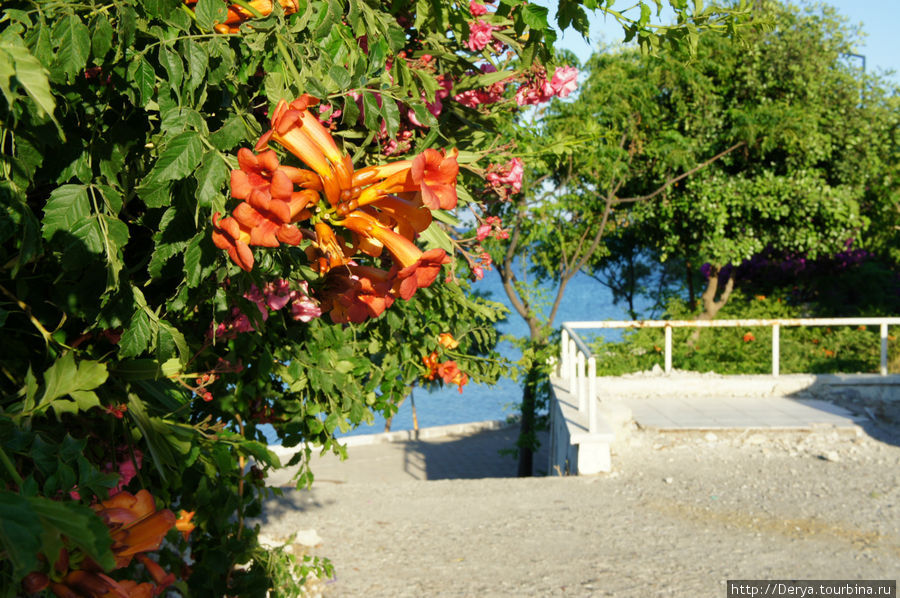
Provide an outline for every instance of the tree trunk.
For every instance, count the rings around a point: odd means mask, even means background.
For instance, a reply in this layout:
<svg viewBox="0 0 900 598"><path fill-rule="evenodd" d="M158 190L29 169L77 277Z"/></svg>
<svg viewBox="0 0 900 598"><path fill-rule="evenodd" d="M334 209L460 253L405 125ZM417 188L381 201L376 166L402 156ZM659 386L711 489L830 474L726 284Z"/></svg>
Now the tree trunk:
<svg viewBox="0 0 900 598"><path fill-rule="evenodd" d="M706 321L713 320L729 299L734 287L734 269L731 270L725 287L721 292L716 300L716 295L719 289L719 267L713 265L707 280L707 286L700 298L703 310L696 319ZM689 347L694 348L699 340L700 332L700 328L696 328L688 342Z"/></svg>
<svg viewBox="0 0 900 598"><path fill-rule="evenodd" d="M533 473L533 458L534 452L537 447L536 428L536 416L539 387L542 375L540 363L533 362L528 371L524 385L521 412L520 431L517 443L519 451L518 477L531 477Z"/></svg>
<svg viewBox="0 0 900 598"><path fill-rule="evenodd" d="M734 284L734 273L733 268L729 276L726 285L716 300L716 294L718 290L719 275L720 269L717 267L713 267L708 278L707 287L701 297L703 312L698 316L697 320L712 320L727 302L733 290Z"/></svg>
<svg viewBox="0 0 900 598"><path fill-rule="evenodd" d="M692 311L696 306L696 298L693 274L693 269L689 260L685 262L688 293L688 306Z"/></svg>

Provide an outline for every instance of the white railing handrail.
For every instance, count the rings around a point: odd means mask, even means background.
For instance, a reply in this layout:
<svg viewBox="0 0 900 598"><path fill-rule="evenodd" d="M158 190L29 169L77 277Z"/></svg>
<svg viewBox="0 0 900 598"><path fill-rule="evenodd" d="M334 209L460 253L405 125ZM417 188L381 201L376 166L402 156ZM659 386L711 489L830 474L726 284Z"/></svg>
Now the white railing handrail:
<svg viewBox="0 0 900 598"><path fill-rule="evenodd" d="M589 347L576 331L587 329L657 328L665 328L665 343L664 354L665 372L670 373L672 369L672 328L772 327L772 375L780 375L780 328L804 326L879 326L881 344L880 375L887 376L888 342L888 325L900 325L900 317L845 317L841 318L780 318L713 320L633 320L611 321L573 321L563 323L561 329L562 341L558 376L569 384L569 390L576 398L580 413L587 412L590 434L596 431L596 359Z"/></svg>
<svg viewBox="0 0 900 598"><path fill-rule="evenodd" d="M778 325L783 326L834 326L877 325L883 324L894 325L900 325L900 317L846 317L844 318L785 318L763 319L699 320L633 320L611 321L577 321L565 322L562 326L572 331L577 329L596 328L605 329L614 328L660 328L671 327L675 328L694 327L745 327Z"/></svg>

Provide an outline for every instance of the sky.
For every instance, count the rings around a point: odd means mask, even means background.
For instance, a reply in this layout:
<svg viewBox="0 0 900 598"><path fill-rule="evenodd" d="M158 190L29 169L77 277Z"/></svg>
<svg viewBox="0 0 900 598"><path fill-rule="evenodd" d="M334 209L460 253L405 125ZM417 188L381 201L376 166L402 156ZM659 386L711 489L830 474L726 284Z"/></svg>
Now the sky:
<svg viewBox="0 0 900 598"><path fill-rule="evenodd" d="M900 86L900 0L831 0L826 3L835 7L844 16L848 18L850 24L861 24L863 30L867 35L856 52L866 57L866 68L868 73L875 73L890 70L896 71L890 79ZM591 39L589 44L579 34L569 29L557 44L557 47L571 50L582 60L586 59L599 42L612 43L620 41L623 37L621 28L614 19L601 16L591 16ZM551 11L551 19L555 18L555 8L557 3L553 0L537 0L537 3L549 7Z"/></svg>

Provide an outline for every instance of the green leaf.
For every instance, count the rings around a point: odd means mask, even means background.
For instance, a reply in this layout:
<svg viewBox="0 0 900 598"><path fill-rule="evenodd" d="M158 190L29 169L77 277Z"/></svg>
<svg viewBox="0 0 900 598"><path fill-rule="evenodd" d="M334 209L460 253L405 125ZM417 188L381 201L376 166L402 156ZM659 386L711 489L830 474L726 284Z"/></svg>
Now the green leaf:
<svg viewBox="0 0 900 598"><path fill-rule="evenodd" d="M107 527L90 507L70 502L59 502L39 497L33 497L28 499L34 512L43 525L45 532L65 536L72 544L81 548L104 569L111 569L116 565L111 549L112 540ZM52 559L55 555L45 555Z"/></svg>
<svg viewBox="0 0 900 598"><path fill-rule="evenodd" d="M90 202L85 187L80 185L63 185L52 192L45 206L42 230L43 237L49 242L57 231L71 232L76 224L80 224L91 216Z"/></svg>
<svg viewBox="0 0 900 598"><path fill-rule="evenodd" d="M526 25L533 29L539 29L541 30L549 28L548 17L548 8L529 3L521 7L522 9L522 17Z"/></svg>
<svg viewBox="0 0 900 598"><path fill-rule="evenodd" d="M73 352L69 351L61 356L44 374L45 389L38 405L44 404L77 391L87 391L95 389L104 383L108 376L106 365L100 362L88 360L83 360L76 364Z"/></svg>
<svg viewBox="0 0 900 598"><path fill-rule="evenodd" d="M382 108L381 113L385 121L388 134L392 137L396 134L399 129L400 123L400 113L397 103L393 98L383 97Z"/></svg>
<svg viewBox="0 0 900 598"><path fill-rule="evenodd" d="M149 181L145 179L145 183L137 188L138 195L148 207L153 208L169 205L171 200L171 183L167 182Z"/></svg>
<svg viewBox="0 0 900 598"><path fill-rule="evenodd" d="M171 243L157 244L154 250L147 268L148 272L153 280L160 278L163 268L171 258L181 253L184 249L184 242Z"/></svg>
<svg viewBox="0 0 900 598"><path fill-rule="evenodd" d="M194 41L189 39L182 45L186 50L184 54L188 66L187 70L189 74L188 81L188 87L192 90L196 89L204 80L207 74L209 66L209 57L204 47Z"/></svg>
<svg viewBox="0 0 900 598"><path fill-rule="evenodd" d="M100 13L94 20L92 25L93 33L91 41L92 51L95 61L98 65L112 47L112 43L114 35L114 31L107 17Z"/></svg>
<svg viewBox="0 0 900 598"><path fill-rule="evenodd" d="M55 120L53 113L55 109L55 100L51 92L47 71L41 64L28 50L24 45L0 43L0 87L9 100L12 96L12 92L6 85L12 75L37 107L40 114L45 114ZM15 66L12 72L7 71L11 66ZM9 58L3 59L4 54Z"/></svg>
<svg viewBox="0 0 900 598"><path fill-rule="evenodd" d="M142 400L133 393L128 394L128 415L140 430L150 451L152 461L163 481L167 481L166 470L166 464L170 464L175 462L173 457L167 446L154 427L154 423L147 413L146 408Z"/></svg>
<svg viewBox="0 0 900 598"><path fill-rule="evenodd" d="M73 391L69 394L75 401L78 410L85 411L93 407L100 406L100 402L95 392L89 391L84 391L80 390L78 391Z"/></svg>
<svg viewBox="0 0 900 598"><path fill-rule="evenodd" d="M377 101L373 93L369 91L363 91L362 95L363 99L364 119L366 127L370 130L375 131L379 129L379 124L380 109Z"/></svg>
<svg viewBox="0 0 900 598"><path fill-rule="evenodd" d="M198 26L202 29L207 31L212 30L215 24L225 22L227 15L227 5L220 0L198 0L194 11L197 18Z"/></svg>
<svg viewBox="0 0 900 598"><path fill-rule="evenodd" d="M638 22L638 26L642 27L648 24L650 20L651 14L651 9L649 5L641 3L641 15Z"/></svg>
<svg viewBox="0 0 900 598"><path fill-rule="evenodd" d="M10 44L4 44L0 46L0 90L6 98L8 104L12 106L17 98L17 94L15 94L10 82L15 74L15 66L12 58L5 48Z"/></svg>
<svg viewBox="0 0 900 598"><path fill-rule="evenodd" d="M40 566L38 558L41 546L40 539L43 529L31 506L29 499L5 490L0 492L0 546L13 567L13 575L17 580L32 571L38 570Z"/></svg>
<svg viewBox="0 0 900 598"><path fill-rule="evenodd" d="M185 278L188 288L193 288L199 285L215 266L216 262L215 257L215 253L211 251L212 248L208 233L202 232L196 235L189 243L184 256L184 266Z"/></svg>
<svg viewBox="0 0 900 598"><path fill-rule="evenodd" d="M196 197L200 206L209 208L214 206L214 199L221 197L223 188L230 178L230 171L217 152L209 151L204 154L200 165L194 174L197 184Z"/></svg>
<svg viewBox="0 0 900 598"><path fill-rule="evenodd" d="M119 357L123 359L135 356L145 351L150 345L153 333L148 316L143 309L138 309L133 316L129 325L122 335L119 344Z"/></svg>
<svg viewBox="0 0 900 598"><path fill-rule="evenodd" d="M180 56L164 45L159 46L159 61L163 66L168 76L168 83L180 98L180 89L184 76L184 66Z"/></svg>
<svg viewBox="0 0 900 598"><path fill-rule="evenodd" d="M240 449L261 462L271 467L280 468L281 464L280 460L276 454L268 449L266 445L256 441L243 441L239 446Z"/></svg>
<svg viewBox="0 0 900 598"><path fill-rule="evenodd" d="M359 107L355 99L349 96L345 96L343 103L342 119L341 121L343 125L354 126L357 124L359 117Z"/></svg>
<svg viewBox="0 0 900 598"><path fill-rule="evenodd" d="M336 85L338 90L346 90L352 86L352 81L350 73L344 68L336 65L329 68L329 75Z"/></svg>
<svg viewBox="0 0 900 598"><path fill-rule="evenodd" d="M111 368L111 372L115 377L127 380L154 380L164 376L162 365L158 360L152 359L130 359L121 361Z"/></svg>
<svg viewBox="0 0 900 598"><path fill-rule="evenodd" d="M163 320L159 320L159 347L160 359L164 359L168 360L177 350L178 357L183 365L191 358L190 350L183 334L175 328Z"/></svg>
<svg viewBox="0 0 900 598"><path fill-rule="evenodd" d="M159 182L177 180L187 177L197 166L202 156L202 145L200 137L196 132L188 131L175 137L168 143L145 181Z"/></svg>
<svg viewBox="0 0 900 598"><path fill-rule="evenodd" d="M443 249L452 255L454 250L452 241L445 231L434 222L420 234L420 238L424 241L426 249L439 248Z"/></svg>
<svg viewBox="0 0 900 598"><path fill-rule="evenodd" d="M239 144L244 141L248 133L247 128L242 118L238 115L231 115L221 127L209 136L209 140L213 146L222 151L227 151L232 149Z"/></svg>
<svg viewBox="0 0 900 598"><path fill-rule="evenodd" d="M412 108L417 120L424 125L431 127L437 126L438 122L434 115L430 112L426 106L419 102L412 104ZM423 149L428 146L423 146Z"/></svg>
<svg viewBox="0 0 900 598"><path fill-rule="evenodd" d="M90 54L91 44L90 32L87 26L76 15L71 14L60 17L52 31L53 40L58 47L57 59L70 81L82 72L87 64L87 60Z"/></svg>
<svg viewBox="0 0 900 598"><path fill-rule="evenodd" d="M173 3L172 0L143 0L140 5L148 16L164 19L171 11L173 7Z"/></svg>
<svg viewBox="0 0 900 598"><path fill-rule="evenodd" d="M142 106L146 106L153 96L156 79L155 71L148 61L139 53L129 65L128 72L128 78L136 86L139 97L135 100Z"/></svg>

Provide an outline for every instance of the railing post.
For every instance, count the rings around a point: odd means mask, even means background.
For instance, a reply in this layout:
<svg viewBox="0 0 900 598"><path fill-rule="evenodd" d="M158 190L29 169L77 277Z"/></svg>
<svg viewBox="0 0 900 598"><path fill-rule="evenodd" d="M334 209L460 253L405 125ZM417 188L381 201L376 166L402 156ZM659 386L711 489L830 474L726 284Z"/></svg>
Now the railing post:
<svg viewBox="0 0 900 598"><path fill-rule="evenodd" d="M575 392L578 402L578 409L580 413L583 413L587 408L586 393L584 387L585 377L584 373L585 361L585 354L579 350L577 354L576 363L576 377Z"/></svg>
<svg viewBox="0 0 900 598"><path fill-rule="evenodd" d="M567 330L564 327L561 332L561 345L560 362L558 372L559 377L563 377L567 371L568 363L568 351L569 335Z"/></svg>
<svg viewBox="0 0 900 598"><path fill-rule="evenodd" d="M574 395L577 391L575 386L577 378L577 360L576 360L578 349L574 339L570 339L569 344L569 367L567 373L567 379L569 383L569 389Z"/></svg>
<svg viewBox="0 0 900 598"><path fill-rule="evenodd" d="M780 376L780 324L772 324L772 376Z"/></svg>
<svg viewBox="0 0 900 598"><path fill-rule="evenodd" d="M667 374L671 373L672 367L672 327L666 324L665 329L665 349L664 353L665 367L665 373Z"/></svg>
<svg viewBox="0 0 900 598"><path fill-rule="evenodd" d="M887 365L888 367L888 327L887 323L881 323L880 328L881 345L880 364L880 373L882 376L886 376L888 372Z"/></svg>
<svg viewBox="0 0 900 598"><path fill-rule="evenodd" d="M597 424L596 420L597 416L596 412L597 410L597 388L596 365L596 358L592 355L588 360L588 394L589 432L592 434L596 432Z"/></svg>

